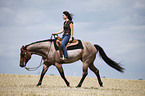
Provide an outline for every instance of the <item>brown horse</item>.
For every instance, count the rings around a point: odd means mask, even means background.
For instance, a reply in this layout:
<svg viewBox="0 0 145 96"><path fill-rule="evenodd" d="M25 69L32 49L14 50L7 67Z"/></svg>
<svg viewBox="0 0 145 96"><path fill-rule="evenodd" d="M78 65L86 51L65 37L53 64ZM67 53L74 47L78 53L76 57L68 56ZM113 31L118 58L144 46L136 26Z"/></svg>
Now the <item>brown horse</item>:
<svg viewBox="0 0 145 96"><path fill-rule="evenodd" d="M44 62L43 63L43 69L41 74L40 79L37 85L38 86L40 86L42 84L42 80L49 67L52 65L56 66L61 76L65 82L67 86L70 86L70 84L65 77L64 72L62 66L62 62L60 59L60 56L59 51L56 51L54 45L54 40L52 39L48 39L50 40L47 40L35 42L25 46L22 46L20 56L20 65L21 67L25 67L27 63L30 59L32 54L36 54L42 56ZM110 66L120 72L123 72L124 68L120 66L121 65L112 60L107 56L102 48L98 45L92 45L91 43L84 41L82 41L82 43L83 49L79 49L69 50L68 53L68 60L67 62L63 62L65 64L71 63L76 61L81 60L83 63L83 72L82 77L77 87L81 87L82 84L84 80L88 73L88 68L96 74L98 81L100 86L103 86L103 84L100 77L99 72L99 71L94 65L94 61L96 57L97 52L99 52L102 59Z"/></svg>

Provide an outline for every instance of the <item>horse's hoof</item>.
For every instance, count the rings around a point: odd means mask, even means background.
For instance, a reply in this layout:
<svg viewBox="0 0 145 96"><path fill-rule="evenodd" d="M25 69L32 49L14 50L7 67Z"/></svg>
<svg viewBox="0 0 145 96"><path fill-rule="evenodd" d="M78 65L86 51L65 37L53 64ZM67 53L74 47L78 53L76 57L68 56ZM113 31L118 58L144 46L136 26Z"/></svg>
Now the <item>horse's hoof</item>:
<svg viewBox="0 0 145 96"><path fill-rule="evenodd" d="M67 87L70 87L70 85L67 85Z"/></svg>
<svg viewBox="0 0 145 96"><path fill-rule="evenodd" d="M103 87L103 83L101 81L100 86L101 87Z"/></svg>
<svg viewBox="0 0 145 96"><path fill-rule="evenodd" d="M70 85L67 85L67 87L70 87Z"/></svg>
<svg viewBox="0 0 145 96"><path fill-rule="evenodd" d="M66 83L67 87L70 87L70 83L68 82Z"/></svg>
<svg viewBox="0 0 145 96"><path fill-rule="evenodd" d="M77 86L76 87L76 88L80 88L82 86L79 85Z"/></svg>
<svg viewBox="0 0 145 96"><path fill-rule="evenodd" d="M36 86L40 86L41 84L38 83Z"/></svg>

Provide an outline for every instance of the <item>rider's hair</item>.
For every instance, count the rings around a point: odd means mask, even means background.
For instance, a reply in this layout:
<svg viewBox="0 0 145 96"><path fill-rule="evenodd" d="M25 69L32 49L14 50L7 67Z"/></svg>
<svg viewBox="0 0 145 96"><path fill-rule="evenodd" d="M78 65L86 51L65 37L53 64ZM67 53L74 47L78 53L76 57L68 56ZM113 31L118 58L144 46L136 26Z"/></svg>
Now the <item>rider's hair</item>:
<svg viewBox="0 0 145 96"><path fill-rule="evenodd" d="M72 19L73 14L69 13L68 11L64 11L63 14L65 14L67 16L69 20L73 20Z"/></svg>

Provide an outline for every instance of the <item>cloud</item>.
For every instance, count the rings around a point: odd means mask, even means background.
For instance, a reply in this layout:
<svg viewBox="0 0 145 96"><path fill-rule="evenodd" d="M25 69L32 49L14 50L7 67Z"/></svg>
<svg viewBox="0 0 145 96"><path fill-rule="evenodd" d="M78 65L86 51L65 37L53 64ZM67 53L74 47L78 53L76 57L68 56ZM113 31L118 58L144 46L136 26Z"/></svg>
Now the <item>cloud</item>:
<svg viewBox="0 0 145 96"><path fill-rule="evenodd" d="M15 16L15 12L12 10L8 8L4 7L2 8L0 8L0 26L10 25L13 24Z"/></svg>
<svg viewBox="0 0 145 96"><path fill-rule="evenodd" d="M16 17L17 19L16 24L17 22L17 26L18 24L21 25L28 25L26 24L30 25L34 24L33 25L35 24L39 24L43 23L46 19L46 14L40 10L34 9L31 9L27 10L21 10L21 12L17 13Z"/></svg>
<svg viewBox="0 0 145 96"><path fill-rule="evenodd" d="M139 9L145 9L145 1L144 0L140 0L138 1L134 4L134 8Z"/></svg>

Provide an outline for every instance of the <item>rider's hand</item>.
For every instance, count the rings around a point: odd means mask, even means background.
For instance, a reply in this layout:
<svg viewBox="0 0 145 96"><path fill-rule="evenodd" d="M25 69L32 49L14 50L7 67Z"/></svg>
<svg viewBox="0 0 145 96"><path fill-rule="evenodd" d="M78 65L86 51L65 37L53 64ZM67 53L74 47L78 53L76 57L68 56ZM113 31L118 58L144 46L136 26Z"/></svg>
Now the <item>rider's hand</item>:
<svg viewBox="0 0 145 96"><path fill-rule="evenodd" d="M72 38L70 38L69 41L70 43L72 40Z"/></svg>
<svg viewBox="0 0 145 96"><path fill-rule="evenodd" d="M54 35L58 35L55 33L51 34Z"/></svg>

